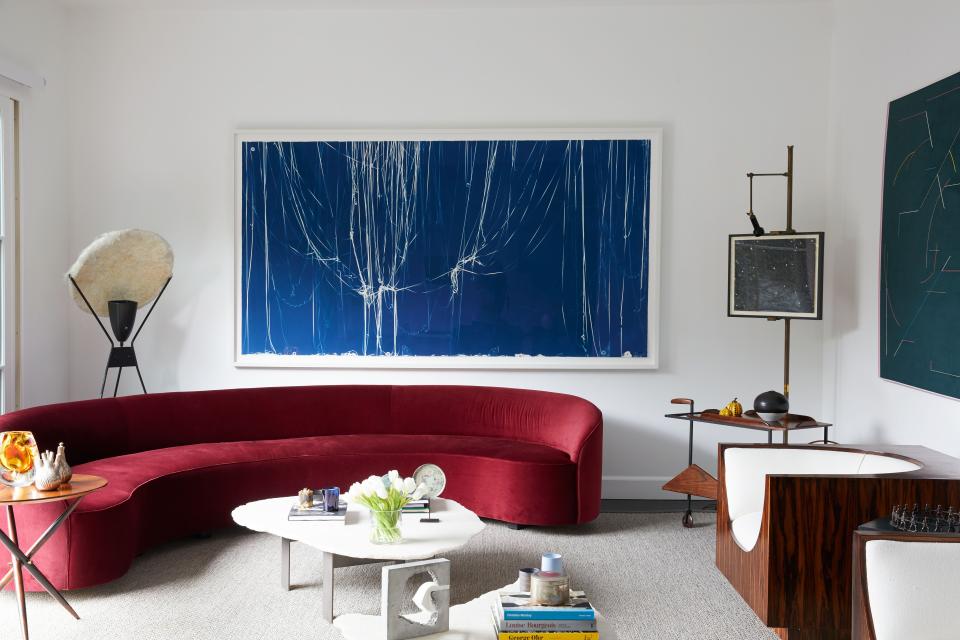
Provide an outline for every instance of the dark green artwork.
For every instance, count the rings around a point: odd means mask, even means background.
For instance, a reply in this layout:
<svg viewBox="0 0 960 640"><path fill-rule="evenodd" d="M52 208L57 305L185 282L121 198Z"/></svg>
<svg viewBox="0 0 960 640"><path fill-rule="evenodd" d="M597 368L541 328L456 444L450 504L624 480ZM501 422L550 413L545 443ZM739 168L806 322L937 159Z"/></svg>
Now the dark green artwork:
<svg viewBox="0 0 960 640"><path fill-rule="evenodd" d="M960 169L960 77L959 73L890 103L889 109L884 172L880 297L880 377L960 399Z"/></svg>

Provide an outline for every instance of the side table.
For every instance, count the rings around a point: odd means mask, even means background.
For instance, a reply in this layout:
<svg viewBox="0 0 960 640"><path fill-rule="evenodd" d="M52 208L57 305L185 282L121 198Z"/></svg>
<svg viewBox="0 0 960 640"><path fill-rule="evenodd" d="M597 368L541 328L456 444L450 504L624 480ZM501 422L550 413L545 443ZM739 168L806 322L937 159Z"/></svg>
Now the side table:
<svg viewBox="0 0 960 640"><path fill-rule="evenodd" d="M809 429L823 429L823 444L837 444L829 440L829 428L831 424L818 421L808 416L787 413L780 421L772 422L765 421L754 411L746 411L741 417L721 416L716 408L698 412L694 410L694 401L690 398L673 398L671 404L688 405L690 410L686 412L666 414L664 417L687 421L689 425L688 448L688 466L663 486L663 490L686 494L687 509L682 518L682 526L689 528L693 526L692 505L692 496L694 495L716 501L718 494L717 479L698 465L693 463L694 422L763 431L767 432L767 444L773 444L773 432L781 432L783 444L787 446L790 431Z"/></svg>
<svg viewBox="0 0 960 640"><path fill-rule="evenodd" d="M5 507L8 524L8 533L4 533L0 528L0 543L11 553L12 567L0 580L0 589L6 586L12 578L15 584L18 603L22 639L28 640L29 636L22 570L26 569L41 586L63 606L74 618L79 619L78 615L63 596L31 561L36 552L44 545L71 514L84 496L105 486L108 482L103 478L98 476L74 473L71 482L54 491L40 491L31 485L17 488L0 487L0 503ZM30 547L26 552L20 549L13 506L36 504L56 501L67 501L66 508Z"/></svg>

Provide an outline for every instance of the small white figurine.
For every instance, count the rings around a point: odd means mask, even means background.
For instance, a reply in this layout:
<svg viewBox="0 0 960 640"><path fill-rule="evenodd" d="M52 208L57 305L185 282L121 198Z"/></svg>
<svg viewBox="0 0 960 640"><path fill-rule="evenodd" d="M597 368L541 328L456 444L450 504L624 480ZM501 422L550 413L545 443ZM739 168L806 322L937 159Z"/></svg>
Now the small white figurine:
<svg viewBox="0 0 960 640"><path fill-rule="evenodd" d="M66 460L64 443L60 442L58 446L54 463L60 474L60 479L62 483L69 483L72 477L72 469Z"/></svg>
<svg viewBox="0 0 960 640"><path fill-rule="evenodd" d="M36 466L34 478L34 484L37 489L41 491L49 491L56 490L62 483L60 472L56 465L53 452L44 451L36 462Z"/></svg>

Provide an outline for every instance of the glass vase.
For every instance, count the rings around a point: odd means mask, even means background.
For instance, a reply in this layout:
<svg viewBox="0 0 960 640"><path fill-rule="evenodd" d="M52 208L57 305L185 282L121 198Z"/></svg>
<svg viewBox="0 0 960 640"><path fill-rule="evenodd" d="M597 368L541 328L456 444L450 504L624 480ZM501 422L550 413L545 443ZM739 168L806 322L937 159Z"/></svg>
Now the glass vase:
<svg viewBox="0 0 960 640"><path fill-rule="evenodd" d="M34 478L36 463L39 457L39 452L33 434L28 431L5 431L0 434L0 483L12 487L21 487L31 484Z"/></svg>
<svg viewBox="0 0 960 640"><path fill-rule="evenodd" d="M371 520L370 541L375 544L394 544L402 542L403 539L400 527L402 510L392 510L382 511L370 510Z"/></svg>

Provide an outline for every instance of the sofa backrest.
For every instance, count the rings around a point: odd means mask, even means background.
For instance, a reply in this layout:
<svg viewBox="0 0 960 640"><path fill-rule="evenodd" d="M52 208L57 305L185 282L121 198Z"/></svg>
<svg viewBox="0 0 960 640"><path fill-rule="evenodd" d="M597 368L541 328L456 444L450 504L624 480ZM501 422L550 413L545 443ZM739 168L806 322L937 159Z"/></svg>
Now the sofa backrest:
<svg viewBox="0 0 960 640"><path fill-rule="evenodd" d="M32 430L41 449L54 449L59 441L67 443L69 460L74 464L124 454L195 443L290 438L323 435L391 433L435 435L472 435L507 438L549 445L565 451L574 459L582 442L601 421L599 409L587 401L573 396L539 391L486 387L442 386L330 385L163 393L56 404L26 409L0 416L0 430Z"/></svg>
<svg viewBox="0 0 960 640"><path fill-rule="evenodd" d="M747 514L762 511L764 503L766 475L868 475L903 472L919 469L920 465L902 458L859 451L848 451L823 448L781 447L727 447L724 451L724 484L728 513L731 521Z"/></svg>

